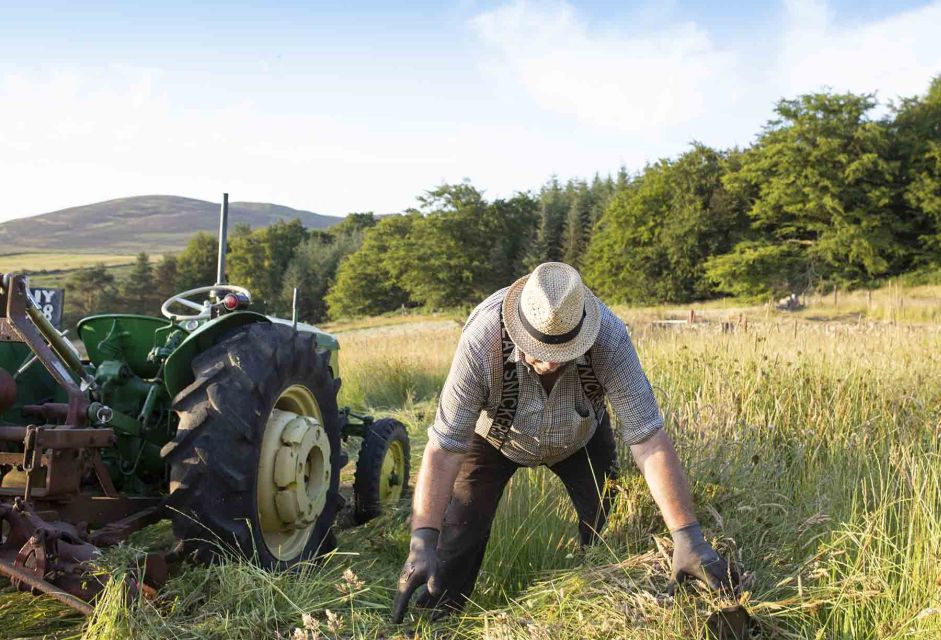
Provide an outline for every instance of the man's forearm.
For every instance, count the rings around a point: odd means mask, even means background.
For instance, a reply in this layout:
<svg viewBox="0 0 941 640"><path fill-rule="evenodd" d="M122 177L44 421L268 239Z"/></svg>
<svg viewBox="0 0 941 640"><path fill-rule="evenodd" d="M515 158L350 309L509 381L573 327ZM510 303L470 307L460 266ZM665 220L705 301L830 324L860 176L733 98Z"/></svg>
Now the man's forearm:
<svg viewBox="0 0 941 640"><path fill-rule="evenodd" d="M464 458L464 454L451 452L443 449L430 442L424 452L414 491L412 515L412 530L429 527L440 530L445 512L452 494L454 482Z"/></svg>
<svg viewBox="0 0 941 640"><path fill-rule="evenodd" d="M685 473L675 451L672 440L666 432L662 429L645 442L632 446L631 451L636 463L643 474L653 498L660 509L667 527L672 530L694 522L696 518Z"/></svg>

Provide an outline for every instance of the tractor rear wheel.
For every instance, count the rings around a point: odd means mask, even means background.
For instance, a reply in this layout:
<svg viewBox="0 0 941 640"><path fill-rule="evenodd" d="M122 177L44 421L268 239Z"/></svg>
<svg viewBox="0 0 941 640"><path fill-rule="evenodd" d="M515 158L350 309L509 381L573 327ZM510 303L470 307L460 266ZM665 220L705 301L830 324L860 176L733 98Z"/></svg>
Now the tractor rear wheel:
<svg viewBox="0 0 941 640"><path fill-rule="evenodd" d="M339 472L346 459L341 447L336 395L339 384L329 367L329 351L317 351L315 335L297 332L287 325L260 323L239 328L192 361L195 381L176 396L173 407L181 419L174 439L164 447L163 454L170 467L170 495L168 499L175 534L183 543L183 549L200 560L209 560L222 548L256 559L264 568L283 568L333 549L331 528L342 501L339 492Z"/></svg>
<svg viewBox="0 0 941 640"><path fill-rule="evenodd" d="M407 491L410 467L409 462L410 451L409 438L405 426L397 420L386 418L375 421L369 428L361 446L354 479L354 520L360 524L378 516L383 509L398 502Z"/></svg>

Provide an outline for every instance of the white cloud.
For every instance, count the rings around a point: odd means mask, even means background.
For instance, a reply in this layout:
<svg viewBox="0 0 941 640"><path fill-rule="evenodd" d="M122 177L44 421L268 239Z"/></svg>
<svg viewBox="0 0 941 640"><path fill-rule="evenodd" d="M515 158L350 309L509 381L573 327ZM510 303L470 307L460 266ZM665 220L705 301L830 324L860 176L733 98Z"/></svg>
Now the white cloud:
<svg viewBox="0 0 941 640"><path fill-rule="evenodd" d="M387 130L340 115L325 115L313 109L289 111L262 106L247 98L232 102L206 100L190 87L180 88L179 79L161 70L112 65L104 68L40 68L0 77L0 175L9 187L0 220L126 195L162 193L213 199L228 190L236 200L269 201L337 215L353 210L387 211L411 205L419 188L429 188L440 176L441 167L454 162L454 152L443 145L419 148L408 131ZM365 184L384 185L374 193L361 188Z"/></svg>
<svg viewBox="0 0 941 640"><path fill-rule="evenodd" d="M830 87L838 91L877 92L882 100L924 93L931 76L941 73L941 2L936 2L865 24L838 25L826 3L819 0L787 0L786 5L788 18L783 32L779 62L784 97Z"/></svg>
<svg viewBox="0 0 941 640"><path fill-rule="evenodd" d="M719 47L705 28L689 20L663 25L658 32L636 35L621 27L602 28L588 22L581 11L565 1L546 4L516 0L471 18L470 28L484 46L480 60L487 75L505 88L519 85L542 109L634 135L631 140L656 144L678 127L691 139L725 138L721 146L744 142L741 137L757 134L757 123L768 118L777 99L831 87L839 91L877 92L884 99L924 92L931 77L941 71L941 1L865 24L836 24L826 3L821 0L785 0L785 19L778 29L780 38L763 43L766 50L756 57L740 46ZM657 155L674 154L678 149L662 149Z"/></svg>
<svg viewBox="0 0 941 640"><path fill-rule="evenodd" d="M484 67L491 75L503 77L504 83L520 82L543 108L597 124L632 132L664 128L700 117L708 110L721 109L738 98L740 83L737 55L716 46L705 31L690 21L669 26L655 33L630 35L616 29L608 31L590 27L569 3L562 2L545 5L518 0L478 15L471 20L471 27L490 52Z"/></svg>

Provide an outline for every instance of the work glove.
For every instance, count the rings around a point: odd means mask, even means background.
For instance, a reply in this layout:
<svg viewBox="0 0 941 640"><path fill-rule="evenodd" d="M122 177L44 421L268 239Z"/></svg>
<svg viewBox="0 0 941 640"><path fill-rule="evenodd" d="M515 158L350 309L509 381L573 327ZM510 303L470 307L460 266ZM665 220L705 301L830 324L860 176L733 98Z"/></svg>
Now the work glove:
<svg viewBox="0 0 941 640"><path fill-rule="evenodd" d="M392 621L397 624L401 622L407 609L411 597L416 590L427 583L430 594L435 592L436 573L438 568L437 547L439 532L436 528L424 527L413 531L410 543L408 556L398 579L397 590L393 603L392 616Z"/></svg>
<svg viewBox="0 0 941 640"><path fill-rule="evenodd" d="M672 578L669 588L671 594L675 592L676 585L684 583L690 577L701 580L713 591L721 590L727 595L732 596L739 583L739 575L709 544L704 538L699 524L695 522L671 531L674 543Z"/></svg>

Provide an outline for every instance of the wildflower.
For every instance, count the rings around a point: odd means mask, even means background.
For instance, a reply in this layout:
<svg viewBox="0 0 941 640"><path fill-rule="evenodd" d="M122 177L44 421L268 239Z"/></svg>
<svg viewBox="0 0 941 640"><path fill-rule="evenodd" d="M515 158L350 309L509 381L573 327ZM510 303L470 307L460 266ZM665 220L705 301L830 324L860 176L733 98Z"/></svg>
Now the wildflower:
<svg viewBox="0 0 941 640"><path fill-rule="evenodd" d="M302 616L302 622L305 629L313 631L319 630L319 625L315 618L311 614L305 613Z"/></svg>
<svg viewBox="0 0 941 640"><path fill-rule="evenodd" d="M349 568L347 568L342 575L343 578L348 587L350 592L359 590L363 588L365 583Z"/></svg>
<svg viewBox="0 0 941 640"><path fill-rule="evenodd" d="M295 628L291 637L290 640L320 640L321 636L319 630L312 630L297 628Z"/></svg>
<svg viewBox="0 0 941 640"><path fill-rule="evenodd" d="M342 629L344 623L342 615L336 614L326 608L325 613L327 620L327 628L331 633L336 634Z"/></svg>
<svg viewBox="0 0 941 640"><path fill-rule="evenodd" d="M342 575L343 582L342 582L334 586L341 593L348 596L352 599L353 594L363 588L365 584L365 582L357 576L351 569L347 568Z"/></svg>

